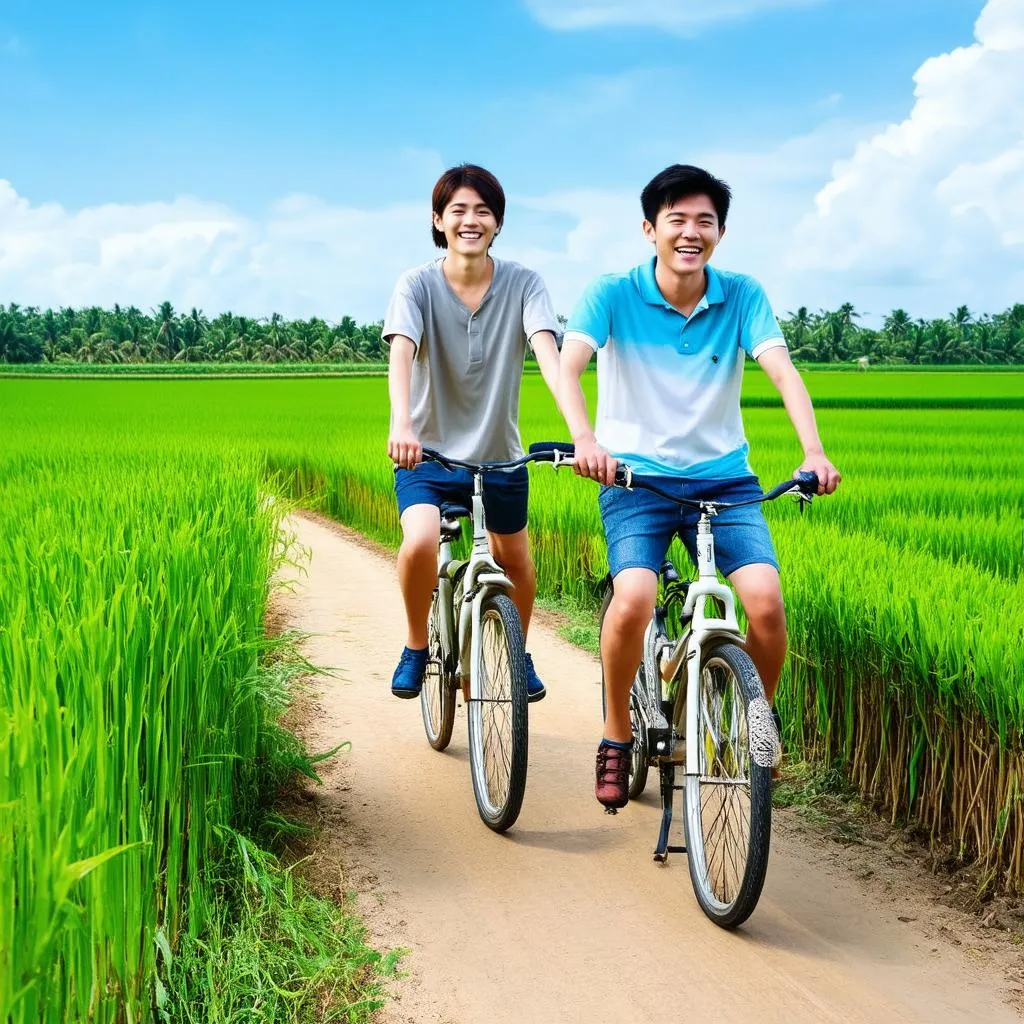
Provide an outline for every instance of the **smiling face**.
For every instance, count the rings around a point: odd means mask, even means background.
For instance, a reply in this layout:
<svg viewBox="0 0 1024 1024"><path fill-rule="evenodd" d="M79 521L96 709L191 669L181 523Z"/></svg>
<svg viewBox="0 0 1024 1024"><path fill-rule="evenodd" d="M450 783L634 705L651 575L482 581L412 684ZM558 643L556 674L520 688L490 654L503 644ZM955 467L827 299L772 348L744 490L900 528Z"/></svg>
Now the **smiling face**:
<svg viewBox="0 0 1024 1024"><path fill-rule="evenodd" d="M456 190L440 215L435 213L433 217L434 227L444 235L449 251L468 256L486 254L499 229L499 225L495 214L476 190L468 186L462 186Z"/></svg>
<svg viewBox="0 0 1024 1024"><path fill-rule="evenodd" d="M645 219L643 226L646 237L654 244L659 263L669 271L682 275L687 275L702 271L724 234L724 228L720 226L716 210L710 196L699 194L683 197L659 210L654 225Z"/></svg>

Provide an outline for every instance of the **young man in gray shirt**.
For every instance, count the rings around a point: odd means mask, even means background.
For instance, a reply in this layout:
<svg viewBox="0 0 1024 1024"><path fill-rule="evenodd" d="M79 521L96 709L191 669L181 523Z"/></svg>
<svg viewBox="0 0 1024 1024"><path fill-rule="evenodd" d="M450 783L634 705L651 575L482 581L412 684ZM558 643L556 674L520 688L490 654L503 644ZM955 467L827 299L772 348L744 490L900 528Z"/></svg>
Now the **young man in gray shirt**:
<svg viewBox="0 0 1024 1024"><path fill-rule="evenodd" d="M397 283L385 317L383 335L390 345L389 388L391 411L388 454L395 464L395 486L403 535L398 557L398 576L407 614L408 638L392 680L392 693L405 699L419 695L427 660L427 622L435 581L442 501L470 504L473 480L468 471L451 472L434 463L422 463L423 444L459 460L477 462L515 459L522 454L518 425L520 383L527 346L532 348L548 388L555 394L558 376L557 323L546 288L538 274L512 262L494 259L488 252L504 221L505 197L497 178L479 166L464 164L447 170L435 185L432 198L434 243L446 253L440 258L404 273ZM512 597L527 634L537 586L527 536L528 474L524 466L513 473L489 473L484 482L484 504L492 553L514 583ZM546 692L527 653L528 694L531 701L542 700Z"/></svg>

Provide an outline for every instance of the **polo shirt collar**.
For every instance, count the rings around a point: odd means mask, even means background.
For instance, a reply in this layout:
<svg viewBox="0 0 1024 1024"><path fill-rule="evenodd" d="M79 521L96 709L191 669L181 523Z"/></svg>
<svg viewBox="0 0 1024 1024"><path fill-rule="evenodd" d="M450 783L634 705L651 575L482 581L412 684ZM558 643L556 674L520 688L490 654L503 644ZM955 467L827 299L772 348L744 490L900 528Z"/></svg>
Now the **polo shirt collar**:
<svg viewBox="0 0 1024 1024"><path fill-rule="evenodd" d="M658 287L655 275L656 256L638 268L638 286L642 299L649 304L664 307L675 311L675 309L665 298ZM706 289L694 310L704 309L711 305L724 303L725 298L719 275L710 265L705 265Z"/></svg>

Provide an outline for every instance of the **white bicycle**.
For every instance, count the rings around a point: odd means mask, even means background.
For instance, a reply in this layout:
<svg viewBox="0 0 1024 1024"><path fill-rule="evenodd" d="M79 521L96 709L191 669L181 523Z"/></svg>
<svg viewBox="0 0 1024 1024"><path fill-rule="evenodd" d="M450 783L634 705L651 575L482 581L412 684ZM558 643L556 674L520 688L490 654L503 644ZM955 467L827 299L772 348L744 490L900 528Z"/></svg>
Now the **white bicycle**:
<svg viewBox="0 0 1024 1024"><path fill-rule="evenodd" d="M628 696L633 740L628 793L632 800L643 792L651 766L659 770L663 814L653 859L664 864L670 852L687 852L690 878L699 905L708 917L722 928L735 928L748 918L759 901L767 870L771 822L771 772L781 755L778 721L764 694L763 683L749 655L736 617L734 593L717 576L711 520L723 509L769 501L790 493L804 505L817 493L818 479L812 472L799 475L756 497L732 503L685 499L635 477L629 467L620 466L614 484L627 488L638 487L700 512L697 528L697 579L682 582L671 560L662 563L656 609L645 635L642 660ZM685 845L669 845L675 792L683 791ZM555 467L572 464L572 445L560 445ZM609 579L601 612L601 622L611 601L612 587ZM684 786L676 785L676 772L684 768Z"/></svg>
<svg viewBox="0 0 1024 1024"><path fill-rule="evenodd" d="M450 504L442 505L437 579L428 622L428 661L420 696L424 727L429 744L440 752L449 745L453 731L457 691L461 686L468 710L468 734L472 784L479 814L488 827L503 833L517 820L524 799L528 759L528 712L525 643L518 613L509 595L513 585L489 552L483 501L483 476L488 472L514 469L535 461L556 461L553 451L533 453L512 461L476 464L448 458L425 447L422 456L447 468L464 468L473 474L472 508ZM472 548L468 561L452 558L452 545L460 536L462 518L472 519Z"/></svg>

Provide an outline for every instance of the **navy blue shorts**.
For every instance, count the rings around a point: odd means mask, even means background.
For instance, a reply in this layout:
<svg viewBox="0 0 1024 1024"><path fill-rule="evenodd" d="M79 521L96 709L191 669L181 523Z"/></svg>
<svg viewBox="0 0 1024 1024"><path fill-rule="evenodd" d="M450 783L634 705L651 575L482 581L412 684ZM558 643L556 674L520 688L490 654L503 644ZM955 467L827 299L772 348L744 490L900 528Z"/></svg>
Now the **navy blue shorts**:
<svg viewBox="0 0 1024 1024"><path fill-rule="evenodd" d="M422 462L413 470L395 468L395 490L398 501L400 517L410 505L427 504L439 507L445 502L458 503L472 509L473 477L469 471L463 469L447 470L437 462ZM495 471L484 474L483 497L486 526L489 531L498 534L515 534L527 526L529 479L526 467L522 466L510 472Z"/></svg>
<svg viewBox="0 0 1024 1024"><path fill-rule="evenodd" d="M618 487L603 487L599 495L599 505L606 538L610 572L613 577L626 568L642 567L658 572L674 536L679 534L693 562L697 563L695 541L699 512L642 489L628 490ZM747 564L769 564L779 569L774 546L760 505L755 504L736 509L727 509L711 519L717 569L724 577ZM760 495L762 491L755 475L728 480L689 480L660 476L636 476L667 492L693 500L739 501Z"/></svg>

